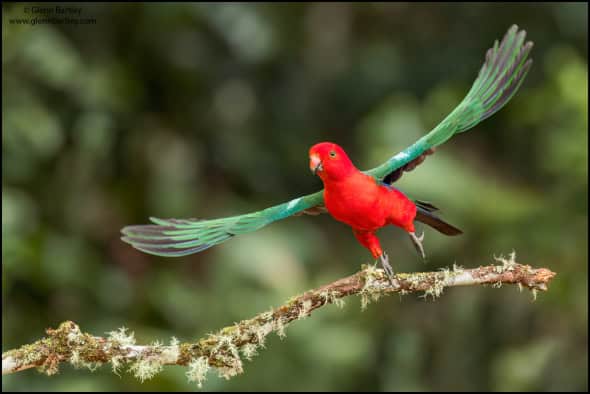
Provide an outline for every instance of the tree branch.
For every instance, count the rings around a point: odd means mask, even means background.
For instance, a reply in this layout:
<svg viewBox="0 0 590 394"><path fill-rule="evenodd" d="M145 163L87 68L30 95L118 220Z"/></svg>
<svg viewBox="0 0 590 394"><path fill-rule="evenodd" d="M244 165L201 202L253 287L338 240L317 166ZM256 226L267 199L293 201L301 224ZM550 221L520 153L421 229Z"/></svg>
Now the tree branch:
<svg viewBox="0 0 590 394"><path fill-rule="evenodd" d="M177 365L188 366L187 377L201 386L210 367L216 368L219 374L227 379L243 372L241 355L250 360L264 344L266 336L273 331L283 338L285 327L293 321L307 317L315 310L327 304L344 305L343 297L360 295L362 308L383 296L397 292L404 294L423 291L425 296L439 297L446 287L458 286L515 284L532 290L535 296L538 290L545 291L549 282L557 274L545 268L534 268L516 263L513 252L509 259L497 258L501 265L482 266L472 269L453 268L435 272L396 274L392 284L382 270L370 265L355 274L292 298L286 304L231 326L226 327L193 343L179 343L174 337L168 346L156 342L149 345L136 345L133 333L127 335L125 327L109 333L108 337L98 337L81 331L77 324L69 321L60 324L57 329L47 329L47 337L30 344L2 353L2 374L8 374L35 367L48 375L57 374L59 363L68 362L77 368L86 367L92 370L105 363L110 363L114 373L118 373L123 365L129 365L128 370L142 381L150 378L162 370L164 365Z"/></svg>

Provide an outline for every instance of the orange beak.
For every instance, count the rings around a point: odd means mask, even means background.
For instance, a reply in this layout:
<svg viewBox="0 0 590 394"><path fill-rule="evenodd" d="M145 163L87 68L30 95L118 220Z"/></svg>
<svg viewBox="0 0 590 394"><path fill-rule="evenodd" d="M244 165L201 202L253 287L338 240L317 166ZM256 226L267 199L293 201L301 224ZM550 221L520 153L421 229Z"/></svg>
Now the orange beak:
<svg viewBox="0 0 590 394"><path fill-rule="evenodd" d="M323 169L321 160L317 154L314 154L310 155L310 169L314 175L316 175L318 171L322 171Z"/></svg>

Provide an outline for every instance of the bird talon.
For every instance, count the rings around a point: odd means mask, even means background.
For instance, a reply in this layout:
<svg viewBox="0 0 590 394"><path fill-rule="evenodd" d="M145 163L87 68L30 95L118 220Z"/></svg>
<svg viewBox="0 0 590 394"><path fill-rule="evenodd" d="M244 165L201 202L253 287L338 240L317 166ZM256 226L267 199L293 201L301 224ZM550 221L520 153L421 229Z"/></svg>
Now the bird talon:
<svg viewBox="0 0 590 394"><path fill-rule="evenodd" d="M383 253L380 257L383 268L390 281L391 285L395 285L393 280L394 274L393 268L392 267L389 263L389 261L388 257L386 253Z"/></svg>
<svg viewBox="0 0 590 394"><path fill-rule="evenodd" d="M415 232L410 232L409 234L412 241L416 249L423 259L427 259L426 258L424 250L422 243L424 239L424 231L420 237L416 236Z"/></svg>

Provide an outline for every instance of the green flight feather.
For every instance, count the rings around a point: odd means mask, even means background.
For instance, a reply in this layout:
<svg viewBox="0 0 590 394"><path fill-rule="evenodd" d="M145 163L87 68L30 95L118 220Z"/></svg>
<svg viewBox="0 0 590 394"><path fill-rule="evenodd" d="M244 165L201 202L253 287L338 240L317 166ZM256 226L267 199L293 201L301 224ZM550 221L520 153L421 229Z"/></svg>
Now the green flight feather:
<svg viewBox="0 0 590 394"><path fill-rule="evenodd" d="M421 138L411 146L394 156L382 165L366 172L377 178L382 178L393 171L416 158L426 150L442 144L454 135L468 130L500 110L515 94L524 80L532 64L532 59L527 59L529 53L533 46L533 42L524 43L526 34L525 30L518 32L518 26L513 25L508 31L500 44L496 41L493 47L487 51L486 60L470 90L461 103L440 123L430 132Z"/></svg>
<svg viewBox="0 0 590 394"><path fill-rule="evenodd" d="M526 33L514 25L507 32L500 44L496 41L486 54L486 60L469 92L460 104L439 124L435 128L412 145L391 158L380 166L365 172L380 179L416 158L428 149L442 144L454 135L468 130L498 111L512 98L522 83L533 61L526 58L533 46L532 42L524 43ZM150 218L152 225L136 225L124 227L122 240L130 244L137 249L151 254L170 257L186 255L199 252L226 241L236 235L255 231L273 222L323 204L323 190L258 212L212 220L184 219L166 219Z"/></svg>
<svg viewBox="0 0 590 394"><path fill-rule="evenodd" d="M183 256L202 251L227 240L236 235L255 231L273 222L293 215L304 210L323 203L323 190L261 211L248 214L218 219L207 220L189 219L169 219L149 218L155 225L138 225L128 226L122 229L123 236L122 240L130 244L137 249L151 254L170 257Z"/></svg>

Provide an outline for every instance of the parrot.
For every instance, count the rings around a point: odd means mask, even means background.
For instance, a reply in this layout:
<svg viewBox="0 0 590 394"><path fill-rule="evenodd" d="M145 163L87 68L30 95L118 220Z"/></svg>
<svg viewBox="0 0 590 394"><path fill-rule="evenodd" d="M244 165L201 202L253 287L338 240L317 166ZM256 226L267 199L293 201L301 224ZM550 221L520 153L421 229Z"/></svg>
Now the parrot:
<svg viewBox="0 0 590 394"><path fill-rule="evenodd" d="M521 86L532 65L532 60L528 56L533 46L532 40L525 42L526 32L512 24L501 41L495 40L493 47L487 50L484 62L475 80L467 94L454 110L434 128L411 145L373 169L362 171L356 169L342 148L332 143L322 143L314 145L309 152L311 170L322 179L325 189L255 212L216 219L167 219L150 217L151 224L125 226L122 230L122 240L142 252L165 257L179 257L203 251L239 235L256 231L276 221L305 214L314 215L329 212L334 218L351 226L358 241L369 250L375 258L379 257L386 272L391 278L392 270L373 231L387 224L397 225L407 232L420 254L424 256L422 244L423 236L416 236L413 221L417 220L431 226L443 234L454 235L461 234L460 230L444 222L434 213L437 209L434 205L420 200L412 201L392 185L405 172L410 171L418 165L439 146L455 135L469 130L497 112L509 102Z"/></svg>
<svg viewBox="0 0 590 394"><path fill-rule="evenodd" d="M422 243L424 236L424 232L419 238L415 233L414 219L420 221L447 235L458 235L463 232L431 213L439 209L432 204L418 200L412 201L398 189L358 170L354 165L342 147L332 142L320 142L309 149L310 169L314 175L319 175L324 185L324 206L333 218L351 226L358 241L371 252L374 259L381 259L383 268L391 280L394 273L387 256L381 247L375 231L389 224L393 224L407 231L416 249L423 259L426 257Z"/></svg>

